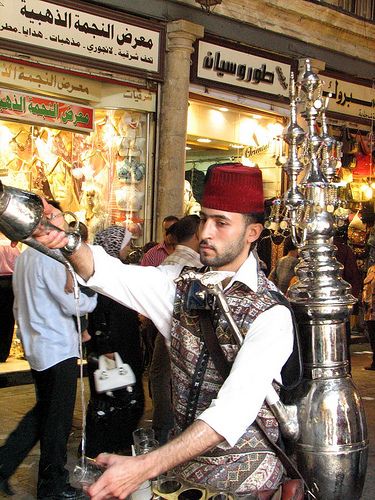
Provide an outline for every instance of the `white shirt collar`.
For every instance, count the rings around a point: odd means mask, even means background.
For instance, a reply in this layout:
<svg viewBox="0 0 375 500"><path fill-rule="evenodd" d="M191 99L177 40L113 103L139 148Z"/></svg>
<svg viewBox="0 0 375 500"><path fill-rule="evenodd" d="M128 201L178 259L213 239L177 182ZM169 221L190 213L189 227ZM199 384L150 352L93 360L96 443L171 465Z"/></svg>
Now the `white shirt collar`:
<svg viewBox="0 0 375 500"><path fill-rule="evenodd" d="M238 281L243 283L249 287L252 291L256 292L258 287L258 264L256 259L252 251L249 256L235 274L226 288L232 285L234 281Z"/></svg>

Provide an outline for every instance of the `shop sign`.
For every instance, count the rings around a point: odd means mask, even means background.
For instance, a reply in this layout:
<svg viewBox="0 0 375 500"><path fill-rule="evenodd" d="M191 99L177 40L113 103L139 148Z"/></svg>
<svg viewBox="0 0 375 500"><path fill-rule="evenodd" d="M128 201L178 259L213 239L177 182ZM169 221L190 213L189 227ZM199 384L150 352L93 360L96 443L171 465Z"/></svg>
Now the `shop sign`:
<svg viewBox="0 0 375 500"><path fill-rule="evenodd" d="M198 84L201 79L204 83L208 81L213 82L217 84L235 87L239 91L250 93L255 92L279 96L288 97L289 93L288 89L291 69L291 65L283 62L251 53L248 51L237 49L200 40L197 47L196 75Z"/></svg>
<svg viewBox="0 0 375 500"><path fill-rule="evenodd" d="M108 84L103 87L102 92L102 97L99 103L96 104L96 107L111 108L118 108L133 109L139 111L152 112L156 112L156 93L146 89L134 88Z"/></svg>
<svg viewBox="0 0 375 500"><path fill-rule="evenodd" d="M30 94L12 91L8 89L0 89L0 119L9 120L15 120L52 127L71 129L72 131L89 132L93 131L93 120L94 112L93 108L50 98L43 97Z"/></svg>
<svg viewBox="0 0 375 500"><path fill-rule="evenodd" d="M93 80L84 79L68 74L64 74L45 70L40 67L35 67L18 64L0 60L0 84L13 87L22 88L26 88L30 91L53 93L89 101L99 101L101 93L101 84Z"/></svg>
<svg viewBox="0 0 375 500"><path fill-rule="evenodd" d="M96 15L42 0L0 0L0 38L60 51L69 54L130 67L134 69L150 72L159 72L159 49L161 42L161 32L159 31L129 23L120 22L105 16Z"/></svg>
<svg viewBox="0 0 375 500"><path fill-rule="evenodd" d="M370 86L362 85L328 76L323 73L320 76L323 81L323 95L329 98L328 112L357 118L362 121L367 120L371 120L375 118L375 89Z"/></svg>

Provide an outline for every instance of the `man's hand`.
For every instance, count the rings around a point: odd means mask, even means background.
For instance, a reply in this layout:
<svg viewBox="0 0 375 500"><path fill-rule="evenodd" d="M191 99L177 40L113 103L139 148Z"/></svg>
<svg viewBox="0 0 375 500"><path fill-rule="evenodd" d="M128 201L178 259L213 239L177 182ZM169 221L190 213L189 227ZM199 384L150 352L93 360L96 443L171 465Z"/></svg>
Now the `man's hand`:
<svg viewBox="0 0 375 500"><path fill-rule="evenodd" d="M66 223L62 212L58 209L47 203L47 201L43 198L42 200L44 208L44 217L48 224L39 224L33 233L32 237L49 248L63 248L68 242L65 232L61 231L66 229ZM52 227L56 225L56 230Z"/></svg>
<svg viewBox="0 0 375 500"><path fill-rule="evenodd" d="M64 247L68 244L68 239L65 232L60 230L66 228L66 223L61 211L47 203L45 199L42 199L44 207L44 216L49 225L39 225L32 235L33 238L46 247L52 249L60 249ZM94 269L93 257L90 248L83 242L80 247L70 255L65 255L66 259L70 262L77 273L86 281L93 275ZM56 225L56 230L52 227Z"/></svg>
<svg viewBox="0 0 375 500"><path fill-rule="evenodd" d="M88 488L88 492L91 498L95 500L110 498L115 498L124 499L129 496L132 492L136 491L143 482L147 480L149 471L145 465L147 459L147 455L143 455L135 457L129 457L107 454L101 454L96 458L96 462L107 469L99 479L92 485Z"/></svg>
<svg viewBox="0 0 375 500"><path fill-rule="evenodd" d="M223 437L218 434L207 424L201 420L197 420L177 437L163 446L147 454L134 457L127 457L105 454L100 455L95 459L99 464L107 468L106 472L92 485L88 488L88 492L93 500L98 500L114 498L124 499L137 489L143 482L171 469L198 456L223 441Z"/></svg>

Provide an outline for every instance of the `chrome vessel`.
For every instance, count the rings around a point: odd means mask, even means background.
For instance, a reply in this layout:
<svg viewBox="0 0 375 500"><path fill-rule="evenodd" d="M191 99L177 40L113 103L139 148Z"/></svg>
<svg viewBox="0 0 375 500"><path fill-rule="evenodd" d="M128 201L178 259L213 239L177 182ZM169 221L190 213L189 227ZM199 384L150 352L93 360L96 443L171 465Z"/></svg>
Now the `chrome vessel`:
<svg viewBox="0 0 375 500"><path fill-rule="evenodd" d="M283 167L289 177L290 185L281 202L285 209L284 228L286 224L299 251L300 260L296 268L298 281L289 288L288 296L295 312L300 331L304 371L302 383L295 389L289 402L297 406L299 437L292 446L299 469L317 499L327 500L360 499L363 488L367 465L368 445L366 419L360 396L349 373L346 344L346 327L352 307L356 300L351 294L351 286L342 279L342 266L335 258L336 248L333 243L334 228L342 224L345 216L344 201L340 199L340 187L335 176L341 155L340 144L328 134L325 112L328 105L329 96L323 97L322 82L312 70L308 59L301 77L296 83L291 77L290 92L290 123L282 135L289 147L288 158ZM306 126L300 125L302 117Z"/></svg>
<svg viewBox="0 0 375 500"><path fill-rule="evenodd" d="M5 185L0 181L0 230L8 238L13 241L20 241L32 247L62 263L70 269L71 267L61 251L48 248L37 241L32 236L33 232L38 228L42 228L46 231L51 230L63 231L54 225L45 217L42 199L34 193ZM78 230L78 220L73 213L67 212L75 219L76 225L74 229L65 233L68 238L68 243L65 248L68 253L78 246L81 239Z"/></svg>

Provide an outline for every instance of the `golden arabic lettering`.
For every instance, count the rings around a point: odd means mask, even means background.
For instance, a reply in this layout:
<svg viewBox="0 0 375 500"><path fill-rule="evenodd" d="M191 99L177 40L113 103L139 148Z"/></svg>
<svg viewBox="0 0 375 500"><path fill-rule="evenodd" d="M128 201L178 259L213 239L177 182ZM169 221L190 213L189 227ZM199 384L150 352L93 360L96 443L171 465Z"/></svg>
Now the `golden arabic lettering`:
<svg viewBox="0 0 375 500"><path fill-rule="evenodd" d="M89 117L88 113L84 114L80 112L76 115L71 108L68 108L61 116L61 120L65 125L69 122L71 122L75 125L77 125L77 123L81 123L86 124L89 122Z"/></svg>
<svg viewBox="0 0 375 500"><path fill-rule="evenodd" d="M225 74L230 74L236 77L237 80L248 82L255 84L264 83L273 84L274 80L274 73L266 70L266 64L262 64L260 68L249 67L245 64L238 64L231 61L226 61L221 59L221 54L218 50L213 57L212 52L208 51L206 56L204 57L202 65L204 69L212 69L217 72L217 76L221 77Z"/></svg>
<svg viewBox="0 0 375 500"><path fill-rule="evenodd" d="M52 87L67 91L68 93L77 92L89 95L89 88L81 84L75 85L68 80L62 75L58 75L47 72L33 75L23 71L19 71L19 68L23 70L23 66L19 67L15 65L10 64L4 67L4 69L1 73L1 76L7 78L13 78L13 80L22 80L37 83L39 87L44 86Z"/></svg>
<svg viewBox="0 0 375 500"><path fill-rule="evenodd" d="M130 89L128 90L122 94L123 98L127 98L134 99L134 101L141 101L152 100L152 96L151 92L146 93L144 92L140 89L139 90L133 89L134 90Z"/></svg>

